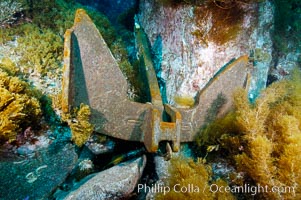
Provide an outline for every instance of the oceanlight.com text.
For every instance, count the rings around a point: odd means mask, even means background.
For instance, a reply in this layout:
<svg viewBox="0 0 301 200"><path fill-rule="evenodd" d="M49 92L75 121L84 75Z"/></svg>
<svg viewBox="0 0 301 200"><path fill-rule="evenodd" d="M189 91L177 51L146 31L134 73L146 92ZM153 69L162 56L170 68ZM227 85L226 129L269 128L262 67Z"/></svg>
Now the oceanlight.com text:
<svg viewBox="0 0 301 200"><path fill-rule="evenodd" d="M295 193L295 188L291 186L267 186L268 185L263 186L259 184L255 185L244 184L243 186L220 186L216 184L211 184L209 187L209 191L213 193L218 193L216 192L225 193L234 193L232 194L239 193L248 193L252 195L255 195L259 193L277 193L281 194L286 193Z"/></svg>

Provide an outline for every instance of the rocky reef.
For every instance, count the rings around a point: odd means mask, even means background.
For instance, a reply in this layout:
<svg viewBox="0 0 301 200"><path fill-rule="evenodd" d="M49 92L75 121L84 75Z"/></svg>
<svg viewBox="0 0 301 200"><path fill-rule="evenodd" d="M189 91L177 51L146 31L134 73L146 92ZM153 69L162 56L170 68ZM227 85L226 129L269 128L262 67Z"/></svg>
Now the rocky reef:
<svg viewBox="0 0 301 200"><path fill-rule="evenodd" d="M203 199L300 199L301 99L301 37L301 3L297 0L132 0L127 1L111 0L1 0L0 8L0 199Z"/></svg>

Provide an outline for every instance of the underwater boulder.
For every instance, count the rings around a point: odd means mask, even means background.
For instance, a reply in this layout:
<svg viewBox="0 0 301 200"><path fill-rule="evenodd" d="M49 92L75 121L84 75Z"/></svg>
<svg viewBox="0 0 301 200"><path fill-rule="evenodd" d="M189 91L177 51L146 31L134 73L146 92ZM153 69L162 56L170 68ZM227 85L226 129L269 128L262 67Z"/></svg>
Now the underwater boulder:
<svg viewBox="0 0 301 200"><path fill-rule="evenodd" d="M0 169L0 199L47 199L58 186L62 184L75 165L77 160L77 155L74 146L70 144L53 144L46 149L35 152L34 156L30 158L13 158L8 156L6 160L4 156L1 156Z"/></svg>
<svg viewBox="0 0 301 200"><path fill-rule="evenodd" d="M134 190L143 172L144 168L146 164L146 157L144 156L137 159L125 162L91 176L88 177L80 182L78 188L67 195L63 200L76 200L87 199L91 200L118 199L123 199L129 197L130 193Z"/></svg>
<svg viewBox="0 0 301 200"><path fill-rule="evenodd" d="M254 1L242 4L232 1L231 8L220 8L211 1L207 1L207 3L201 3L204 1L194 1L195 3L180 3L174 5L175 2L188 2L186 1L163 1L141 0L139 4L139 12L136 17L139 24L145 31L148 36L150 44L153 47L154 55L161 58L157 64L158 66L157 73L159 77L165 84L166 97L169 104L179 107L183 101L190 106L200 90L204 88L208 81L213 77L215 73L233 58L237 58L243 55L249 55L250 51L257 48L262 50L263 53L271 57L273 48L271 32L273 23L273 8L270 1L264 1L259 3ZM268 70L271 65L271 59L268 59L261 65L256 70L254 82L262 77L262 81L257 85L252 83L252 91L259 91L267 80ZM160 39L158 46L158 38Z"/></svg>

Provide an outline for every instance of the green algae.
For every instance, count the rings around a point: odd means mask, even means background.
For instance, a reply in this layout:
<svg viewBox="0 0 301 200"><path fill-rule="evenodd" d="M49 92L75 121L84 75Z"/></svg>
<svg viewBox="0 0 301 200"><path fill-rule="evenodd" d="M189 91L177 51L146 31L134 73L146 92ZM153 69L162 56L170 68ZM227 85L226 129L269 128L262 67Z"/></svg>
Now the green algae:
<svg viewBox="0 0 301 200"><path fill-rule="evenodd" d="M31 6L29 4L26 13L26 17L30 18L31 22L25 22L20 25L16 25L6 29L0 29L0 32L3 37L0 38L0 44L4 44L10 41L17 41L18 45L14 48L12 48L12 52L16 55L20 56L20 60L15 65L24 67L23 73L28 74L36 71L43 76L48 75L55 76L61 73L63 53L63 36L66 29L72 27L75 11L80 8L86 8L76 2L60 0L55 1L45 0L41 1L33 1ZM106 42L111 49L113 54L121 64L121 68L127 76L133 71L131 66L128 62L128 56L121 38L117 37L116 31L112 26L108 19L102 14L94 10L86 9L88 13L104 38ZM40 15L43 10L45 14Z"/></svg>
<svg viewBox="0 0 301 200"><path fill-rule="evenodd" d="M296 50L300 49L301 43L300 37L301 31L301 21L300 17L301 9L300 0L289 0L285 1L281 0L274 0L275 9L274 28L273 35L274 47L276 50L278 55L282 55L288 53L292 47Z"/></svg>
<svg viewBox="0 0 301 200"><path fill-rule="evenodd" d="M18 46L14 50L17 56L21 56L17 64L18 65L23 67L23 73L27 74L34 73L40 74L42 76L46 76L46 75L50 78L54 75L59 73L59 70L61 66L62 54L63 49L62 42L62 38L49 29L41 29L37 26L30 24L25 24L20 27L22 30L17 40Z"/></svg>

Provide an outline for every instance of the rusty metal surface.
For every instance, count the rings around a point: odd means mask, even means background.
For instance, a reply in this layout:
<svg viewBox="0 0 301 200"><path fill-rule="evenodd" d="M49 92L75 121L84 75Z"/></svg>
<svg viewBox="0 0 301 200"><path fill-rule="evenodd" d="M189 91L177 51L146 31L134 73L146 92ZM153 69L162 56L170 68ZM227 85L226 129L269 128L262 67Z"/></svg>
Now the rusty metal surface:
<svg viewBox="0 0 301 200"><path fill-rule="evenodd" d="M153 63L151 59L152 58L151 54L151 50L148 44L148 40L147 36L142 28L135 28L136 39L136 43L138 51L139 58L140 64L145 69L140 71L145 71L146 75L145 77L146 77L148 83L150 95L150 100L153 106L162 112L163 112L164 109L157 78Z"/></svg>
<svg viewBox="0 0 301 200"><path fill-rule="evenodd" d="M213 77L205 87L205 88L200 91L197 101L198 103L194 108L190 109L178 109L182 116L181 137L181 142L193 141L193 140L201 127L204 124L208 109L210 109L212 103L220 93L226 98L226 103L221 107L217 116L221 116L226 113L231 109L233 103L232 101L233 97L232 96L234 91L238 88L246 88L249 80L249 74L247 69L248 63L248 56L242 56L220 70L215 77Z"/></svg>
<svg viewBox="0 0 301 200"><path fill-rule="evenodd" d="M231 98L233 91L238 87L244 87L248 77L247 66L248 60L247 56L241 57L222 69L207 85L199 94L197 104L194 108L188 109L176 109L169 105L163 105L156 76L151 59L150 52L147 42L147 37L143 31L138 30L137 41L140 62L144 64L148 84L150 90L151 104L145 104L129 101L126 93L127 87L127 83L116 62L100 33L84 10L77 10L74 25L70 30L67 30L65 35L64 56L64 70L62 94L62 106L63 112L69 112L72 108L84 103L90 106L92 114L91 121L95 126L95 131L107 135L125 140L136 141L143 142L149 152L156 152L160 141L171 141L173 151L178 151L180 146L180 142L186 142L193 141L199 129L203 125L207 111L219 93L223 93L228 100L226 104L222 107L220 115L228 111L232 106ZM161 115L164 111L170 116L171 122L164 122Z"/></svg>
<svg viewBox="0 0 301 200"><path fill-rule="evenodd" d="M83 10L78 10L76 14L75 25L65 33L65 66L64 71L62 96L64 112L68 112L73 107L79 106L82 103L89 105L91 110L91 121L95 126L95 131L122 139L126 140L143 141L142 128L145 122L149 123L145 119L150 113L151 106L147 104L141 104L129 101L126 94L127 84L126 80L120 70L116 61L112 55L104 40L91 20Z"/></svg>

